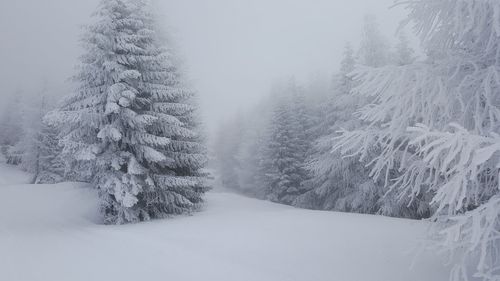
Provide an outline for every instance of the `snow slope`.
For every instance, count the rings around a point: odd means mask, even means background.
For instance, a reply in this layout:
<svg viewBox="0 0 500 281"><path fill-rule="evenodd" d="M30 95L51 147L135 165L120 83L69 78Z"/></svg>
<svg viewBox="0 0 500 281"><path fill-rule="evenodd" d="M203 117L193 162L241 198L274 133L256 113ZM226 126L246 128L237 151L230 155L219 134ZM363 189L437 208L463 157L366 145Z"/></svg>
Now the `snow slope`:
<svg viewBox="0 0 500 281"><path fill-rule="evenodd" d="M301 210L222 192L208 193L206 210L192 216L125 226L99 226L95 191L81 184L68 183L56 185L24 185L28 176L0 163L0 280L17 281L77 281L150 280L279 281L283 280L320 281L446 281L448 272L439 258L427 252L410 268L413 258L412 250L424 236L426 223L372 216Z"/></svg>

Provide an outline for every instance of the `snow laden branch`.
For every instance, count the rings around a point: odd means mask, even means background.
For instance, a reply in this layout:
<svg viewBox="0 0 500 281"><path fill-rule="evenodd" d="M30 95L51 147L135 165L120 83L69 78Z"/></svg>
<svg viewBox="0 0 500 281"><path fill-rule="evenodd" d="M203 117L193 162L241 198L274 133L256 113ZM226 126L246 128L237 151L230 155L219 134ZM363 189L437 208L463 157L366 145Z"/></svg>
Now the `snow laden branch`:
<svg viewBox="0 0 500 281"><path fill-rule="evenodd" d="M456 256L461 257L460 264L453 269L451 278L457 280L468 278L467 266L470 264L474 265L476 270L475 277L491 281L498 281L500 272L500 259L498 254L500 251L500 196L496 195L486 203L474 210L459 216L449 218L448 226L435 234L444 249L449 249L451 257ZM463 255L463 252L470 252L470 255Z"/></svg>
<svg viewBox="0 0 500 281"><path fill-rule="evenodd" d="M409 144L416 148L416 152L432 171L429 175L433 188L439 186L432 202L440 205L438 211L446 211L451 215L465 211L472 206L476 206L484 201L488 196L494 194L498 187L498 157L497 153L500 149L500 138L497 134L487 137L471 134L458 124L450 124L451 132L433 131L423 124L419 124L415 127L411 127L407 130L415 136Z"/></svg>
<svg viewBox="0 0 500 281"><path fill-rule="evenodd" d="M423 44L429 52L451 50L460 50L464 53L474 53L475 61L485 59L498 65L500 57L499 49L500 25L500 7L497 0L425 0L413 1L399 0L395 3L405 6L409 12L408 20L402 24L414 23L414 27L415 33L419 35Z"/></svg>
<svg viewBox="0 0 500 281"><path fill-rule="evenodd" d="M498 158L500 119L500 2L495 0L423 0L419 1L397 1L409 9L408 23L413 23L416 34L420 36L427 55L427 60L400 66L388 66L377 68L359 67L351 74L356 86L352 91L353 95L366 98L371 102L357 110L356 115L364 125L351 131L341 131L334 149L343 153L345 157L358 157L371 168L370 176L383 179L390 190L398 190L400 198L408 197L413 200L423 194L431 194L433 199L435 230L447 238L437 235L440 245L451 253L459 253L463 262L457 264L453 273L454 281L471 277L465 270L465 263L477 265L475 274L484 280L499 280L498 259L498 202Z"/></svg>
<svg viewBox="0 0 500 281"><path fill-rule="evenodd" d="M498 254L500 250L500 198L499 194L500 142L500 135L493 133L487 137L472 134L457 124L450 125L450 132L444 132L434 131L425 125L419 124L408 129L415 137L411 144L417 147L418 154L422 156L423 161L434 170L429 174L430 181L434 183L431 188L437 188L433 203L439 205L436 220L444 220L444 228L435 230L435 236L442 247L452 255L469 251L469 255L461 256L461 264L455 267L452 277L459 279L463 277L467 278L467 266L473 263L476 267L476 275L484 280L498 280L500 260ZM448 215L442 216L443 212Z"/></svg>
<svg viewBox="0 0 500 281"><path fill-rule="evenodd" d="M431 203L436 207L436 216L440 216L444 211L449 216L460 214L465 221L494 211L484 211L483 207L498 191L498 162L497 155L500 139L494 132L498 130L500 115L497 95L500 83L498 66L483 68L455 58L447 58L437 63L420 63L409 66L398 67L390 66L376 69L360 68L352 75L361 84L353 90L354 94L370 98L373 102L357 111L356 116L366 124L364 128L352 131L342 130L333 149L339 151L346 157L357 157L371 168L370 176L376 179L383 178L390 191L397 190L400 200L408 197L414 200L424 192L430 192L435 195ZM486 269L491 273L491 267L498 260L494 259L496 248L491 247L479 249L475 246L471 246L466 257L478 252L484 256L490 256L490 260L483 258L476 272L486 279ZM485 240L498 245L498 221L494 229ZM469 223L462 223L461 232L474 232L466 227L477 227ZM464 270L465 265L461 265L455 270ZM452 231L446 226L443 231ZM489 261L490 266L482 265ZM488 206L497 206L488 202ZM480 207L483 211L475 210Z"/></svg>

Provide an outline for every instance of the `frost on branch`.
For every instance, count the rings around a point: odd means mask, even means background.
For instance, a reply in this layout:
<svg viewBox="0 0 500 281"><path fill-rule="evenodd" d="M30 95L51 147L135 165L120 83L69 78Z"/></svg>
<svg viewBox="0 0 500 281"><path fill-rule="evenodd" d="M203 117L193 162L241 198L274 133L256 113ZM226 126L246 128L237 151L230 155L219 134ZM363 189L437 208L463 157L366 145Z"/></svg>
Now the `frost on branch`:
<svg viewBox="0 0 500 281"><path fill-rule="evenodd" d="M486 280L497 280L500 273L498 250L500 250L500 187L499 183L500 153L500 136L494 133L490 137L471 134L459 125L452 124L449 132L432 131L424 125L420 124L408 129L415 137L412 143L418 147L418 152L428 167L432 167L432 171L429 175L429 181L434 182L433 188L436 188L436 194L432 202L439 206L436 219L444 224L444 228L435 230L435 234L441 246L448 250L451 255L460 254L462 263L455 267L453 274L457 279L468 276L467 265L474 264L477 270L476 275Z"/></svg>
<svg viewBox="0 0 500 281"><path fill-rule="evenodd" d="M377 69L362 67L354 71L353 78L358 84L352 94L370 98L372 102L358 110L357 115L366 126L362 129L342 132L337 148L346 155L366 158L372 170L371 175L377 179L382 178L391 189L412 200L423 194L432 194L436 231L456 235L453 239L442 240L443 236L436 235L444 250L460 254L461 260L476 264L476 271L472 274L465 273L465 264L456 264L453 277L457 280L465 279L474 274L485 280L499 280L498 259L498 209L497 199L499 194L498 181L498 134L500 127L500 51L500 2L495 0L436 0L432 1L397 1L409 9L409 22L414 23L416 33L420 36L428 57L426 61L403 66L389 66ZM371 151L379 152L370 156Z"/></svg>

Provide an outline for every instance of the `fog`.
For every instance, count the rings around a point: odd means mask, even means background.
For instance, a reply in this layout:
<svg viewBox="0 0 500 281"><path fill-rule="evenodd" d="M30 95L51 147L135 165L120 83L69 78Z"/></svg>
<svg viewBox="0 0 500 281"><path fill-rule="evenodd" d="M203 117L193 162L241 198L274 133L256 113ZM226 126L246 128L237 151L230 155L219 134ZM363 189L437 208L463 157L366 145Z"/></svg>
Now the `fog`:
<svg viewBox="0 0 500 281"><path fill-rule="evenodd" d="M175 280L315 280L407 280L500 281L500 0L45 0L0 0L0 280L24 281L46 276L46 280L116 280L159 279L166 275Z"/></svg>
<svg viewBox="0 0 500 281"><path fill-rule="evenodd" d="M355 45L359 40L364 14L373 14L377 16L383 33L389 38L393 37L399 22L406 15L400 7L390 9L393 0L351 0L347 1L317 0L207 0L164 0L159 3L159 10L183 57L189 78L199 94L204 123L212 131L220 121L231 117L233 113L244 109L260 100L267 92L273 80L292 75L303 81L314 75L328 76L337 69L345 42L350 41ZM97 4L98 0L48 0L42 1L28 0L4 1L0 1L0 72L1 96L14 95L18 90L28 94L36 94L45 80L50 91L59 96L66 94L72 88L67 79L72 75L81 51L78 42L82 25L91 22L91 15Z"/></svg>

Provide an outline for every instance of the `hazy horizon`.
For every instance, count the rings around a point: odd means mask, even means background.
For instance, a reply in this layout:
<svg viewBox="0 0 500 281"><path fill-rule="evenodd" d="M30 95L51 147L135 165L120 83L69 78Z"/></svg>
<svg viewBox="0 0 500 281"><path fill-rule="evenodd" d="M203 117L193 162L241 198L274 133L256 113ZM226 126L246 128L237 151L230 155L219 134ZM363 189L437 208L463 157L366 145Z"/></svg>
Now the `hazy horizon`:
<svg viewBox="0 0 500 281"><path fill-rule="evenodd" d="M160 2L160 14L165 16L164 21L180 51L194 88L198 93L205 126L212 132L220 121L231 117L235 112L243 110L259 101L269 90L271 83L276 79L294 75L301 82L316 74L329 76L337 69L345 43L350 41L356 46L360 38L364 14L373 14L377 16L382 33L392 40L398 24L405 16L405 11L398 7L389 9L394 0L373 1L369 0L342 1L314 0L310 1L300 0L287 1L239 0L189 1L169 0ZM72 76L80 54L79 39L81 32L81 26L92 21L91 15L100 1L52 0L42 1L21 0L0 4L0 33L4 50L1 54L0 82L3 86L0 95L7 96L19 91L34 95L46 80L49 90L60 96L71 90L68 78Z"/></svg>

